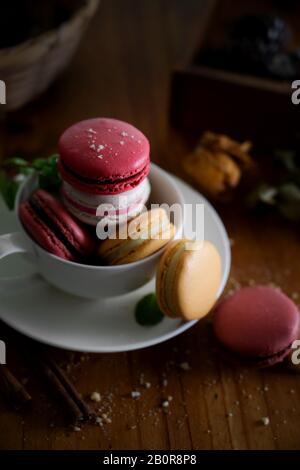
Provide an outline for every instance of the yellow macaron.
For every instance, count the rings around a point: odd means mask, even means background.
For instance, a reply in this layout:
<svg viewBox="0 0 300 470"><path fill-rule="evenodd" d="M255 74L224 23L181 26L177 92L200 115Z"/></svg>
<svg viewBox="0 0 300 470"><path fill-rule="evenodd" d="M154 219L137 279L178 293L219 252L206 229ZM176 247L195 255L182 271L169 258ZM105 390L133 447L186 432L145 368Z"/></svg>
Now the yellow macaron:
<svg viewBox="0 0 300 470"><path fill-rule="evenodd" d="M221 278L221 258L216 248L211 242L205 241L175 240L170 243L163 254L157 267L156 282L156 295L159 306L166 315L173 318L180 317L187 321L202 318L210 311L217 299L217 294L220 286Z"/></svg>
<svg viewBox="0 0 300 470"><path fill-rule="evenodd" d="M171 223L165 210L161 208L158 208L144 212L129 222L126 227L127 237L122 239L122 228L117 233L117 238L108 238L100 243L98 253L105 262L110 265L117 265L129 263L140 260L154 253L164 246L172 240L176 231L174 225Z"/></svg>

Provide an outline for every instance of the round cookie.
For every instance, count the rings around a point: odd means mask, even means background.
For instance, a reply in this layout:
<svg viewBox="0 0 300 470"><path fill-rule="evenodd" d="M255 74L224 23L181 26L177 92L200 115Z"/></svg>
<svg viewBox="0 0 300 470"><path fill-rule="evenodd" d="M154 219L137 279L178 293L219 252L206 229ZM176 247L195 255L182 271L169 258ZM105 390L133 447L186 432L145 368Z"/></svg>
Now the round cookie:
<svg viewBox="0 0 300 470"><path fill-rule="evenodd" d="M297 307L290 298L277 289L266 286L255 286L243 288L221 301L215 310L213 322L215 334L221 343L228 349L236 354L250 359L259 366L267 366L275 364L281 361L289 354L292 342L298 337L299 325L299 312Z"/></svg>
<svg viewBox="0 0 300 470"><path fill-rule="evenodd" d="M158 302L161 309L167 316L174 317L180 317L187 321L202 318L210 311L216 301L221 279L221 258L215 246L211 243L207 241L202 241L176 240L169 244L162 257L157 268L156 283L156 293Z"/></svg>
<svg viewBox="0 0 300 470"><path fill-rule="evenodd" d="M144 258L154 253L167 244L175 236L175 227L170 221L165 210L159 208L144 212L131 221L124 228L129 235L125 238L118 237L118 232L116 239L108 238L100 243L98 253L103 260L108 264L115 265L130 263Z"/></svg>

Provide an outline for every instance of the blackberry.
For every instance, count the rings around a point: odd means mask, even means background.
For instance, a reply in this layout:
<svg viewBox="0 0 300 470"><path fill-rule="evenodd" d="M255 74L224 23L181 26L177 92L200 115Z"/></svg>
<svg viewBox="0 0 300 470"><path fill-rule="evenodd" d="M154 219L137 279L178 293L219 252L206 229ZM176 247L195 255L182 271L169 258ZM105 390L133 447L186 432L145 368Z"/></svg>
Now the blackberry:
<svg viewBox="0 0 300 470"><path fill-rule="evenodd" d="M247 52L254 52L262 56L273 54L282 50L287 44L291 38L291 32L289 27L285 21L279 17L266 14L261 14L259 15L246 15L241 17L236 23L232 32L232 38L234 42Z"/></svg>
<svg viewBox="0 0 300 470"><path fill-rule="evenodd" d="M285 80L291 80L297 76L297 67L296 62L293 58L291 54L283 53L275 53L269 63L266 65L266 69L270 75L274 78ZM298 69L299 71L299 66Z"/></svg>

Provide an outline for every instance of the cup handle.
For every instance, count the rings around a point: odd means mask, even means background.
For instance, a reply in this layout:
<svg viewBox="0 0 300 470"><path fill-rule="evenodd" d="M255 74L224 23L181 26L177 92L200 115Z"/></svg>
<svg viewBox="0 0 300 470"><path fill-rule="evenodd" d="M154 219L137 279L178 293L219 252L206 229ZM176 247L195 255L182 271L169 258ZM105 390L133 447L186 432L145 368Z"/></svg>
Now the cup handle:
<svg viewBox="0 0 300 470"><path fill-rule="evenodd" d="M34 252L29 244L21 233L17 232L6 234L0 236L0 259L15 253L25 253L29 260L34 262L35 260ZM21 276L6 278L0 278L0 292L8 292L16 288L21 283L23 286L26 281L30 282L34 279L39 278L38 272Z"/></svg>
<svg viewBox="0 0 300 470"><path fill-rule="evenodd" d="M30 253L30 250L23 236L18 232L12 232L14 233L5 234L0 236L0 259L4 258L9 255L15 253L21 252L26 253Z"/></svg>

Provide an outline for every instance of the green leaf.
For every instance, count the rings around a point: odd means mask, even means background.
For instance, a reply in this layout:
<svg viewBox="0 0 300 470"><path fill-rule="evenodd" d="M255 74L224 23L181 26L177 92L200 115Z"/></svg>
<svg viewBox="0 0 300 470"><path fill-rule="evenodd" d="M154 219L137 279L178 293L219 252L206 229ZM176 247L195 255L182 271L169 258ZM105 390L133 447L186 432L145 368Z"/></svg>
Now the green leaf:
<svg viewBox="0 0 300 470"><path fill-rule="evenodd" d="M23 159L18 157L16 157L8 159L3 162L3 166L11 166L19 168L26 167L29 165L29 162Z"/></svg>
<svg viewBox="0 0 300 470"><path fill-rule="evenodd" d="M272 186L265 183L262 183L253 190L248 196L246 202L247 206L251 208L254 208L261 203L262 203L269 205L275 205L276 203L276 198L278 191L275 187Z"/></svg>
<svg viewBox="0 0 300 470"><path fill-rule="evenodd" d="M292 183L287 183L280 186L278 193L279 194L278 201L278 208L281 214L285 216L287 219L291 220L296 221L300 220L300 188L296 184Z"/></svg>
<svg viewBox="0 0 300 470"><path fill-rule="evenodd" d="M299 170L299 166L297 165L296 158L297 156L295 151L293 150L286 150L279 149L275 150L275 156L278 161L285 167L285 169L292 173L298 172Z"/></svg>
<svg viewBox="0 0 300 470"><path fill-rule="evenodd" d="M37 158L30 163L24 159L17 157L8 159L1 165L4 167L11 167L16 169L16 176L20 175L30 175L36 171L39 177L39 183L40 187L51 191L57 191L61 184L61 179L57 169L57 161L59 157L58 154L53 154L45 159L41 158ZM0 173L0 192L9 208L12 209L14 206L15 197L19 186L19 183L13 179L9 178L4 171Z"/></svg>
<svg viewBox="0 0 300 470"><path fill-rule="evenodd" d="M61 179L59 174L57 170L57 166L58 154L54 154L45 159L40 158L36 159L32 162L32 167L38 172L39 178L39 185L41 188L56 191L61 184Z"/></svg>
<svg viewBox="0 0 300 470"><path fill-rule="evenodd" d="M39 158L34 160L33 160L31 164L32 167L37 170L40 170L44 168L48 165L48 163L47 159L43 159Z"/></svg>
<svg viewBox="0 0 300 470"><path fill-rule="evenodd" d="M55 164L55 166L59 157L59 155L58 154L54 154L50 156L49 156L47 160L53 165Z"/></svg>
<svg viewBox="0 0 300 470"><path fill-rule="evenodd" d="M142 298L136 305L135 314L135 318L138 323L143 326L153 326L161 322L164 316L159 307L157 303L156 297L154 293L151 293Z"/></svg>
<svg viewBox="0 0 300 470"><path fill-rule="evenodd" d="M24 167L19 169L19 173L25 175L30 175L36 171L31 167Z"/></svg>
<svg viewBox="0 0 300 470"><path fill-rule="evenodd" d="M296 184L292 183L285 183L279 187L279 196L284 199L288 201L300 203L300 189Z"/></svg>
<svg viewBox="0 0 300 470"><path fill-rule="evenodd" d="M269 186L266 185L266 186L260 188L259 196L261 201L265 203L266 204L273 205L277 202L276 201L275 199L277 194L277 190L275 187Z"/></svg>
<svg viewBox="0 0 300 470"><path fill-rule="evenodd" d="M61 185L61 181L60 177L57 172L52 169L46 168L44 169L39 174L39 184L41 188L46 189L51 189L56 190Z"/></svg>
<svg viewBox="0 0 300 470"><path fill-rule="evenodd" d="M19 183L9 178L2 171L0 174L0 193L1 193L4 200L10 210L12 210L14 207L16 195L19 187Z"/></svg>

